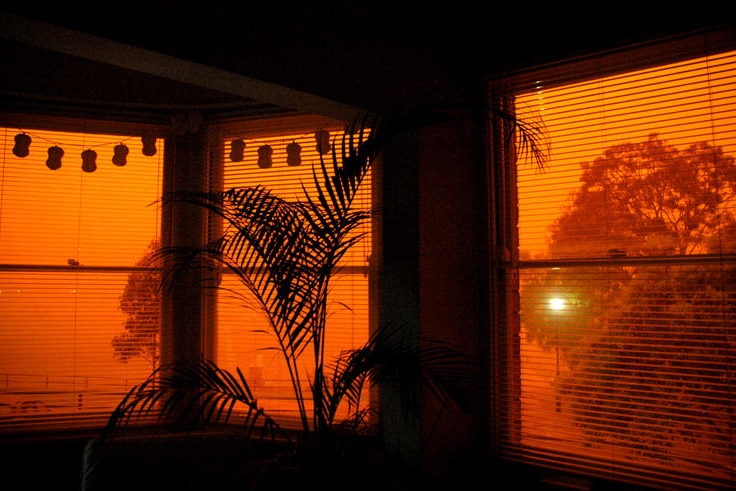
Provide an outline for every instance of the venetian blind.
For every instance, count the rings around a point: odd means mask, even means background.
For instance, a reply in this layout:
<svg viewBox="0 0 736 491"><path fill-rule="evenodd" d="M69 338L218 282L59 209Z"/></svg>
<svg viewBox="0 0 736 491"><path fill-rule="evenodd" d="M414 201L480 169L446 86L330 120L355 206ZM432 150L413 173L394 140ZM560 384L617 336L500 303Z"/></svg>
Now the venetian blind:
<svg viewBox="0 0 736 491"><path fill-rule="evenodd" d="M660 47L663 62L654 66L656 49L616 55L630 63L646 61L646 66L624 70L604 57L566 72L562 66L544 72L530 87L514 92L518 118L543 126L551 151L545 169L539 170L532 161L519 161L517 169L519 322L507 343L508 391L499 394L504 409L498 430L502 455L529 463L590 476L671 489L732 489L736 483L736 411L736 330L736 162L736 51L719 51L699 37L695 45L710 48L673 56L672 45Z"/></svg>
<svg viewBox="0 0 736 491"><path fill-rule="evenodd" d="M222 189L261 185L284 198L292 200L303 200L305 196L303 186L311 193L314 189L313 172L320 164L319 143L325 139L332 145L339 144L342 134L342 127L318 122L293 124L276 119L268 123L270 127L253 126L229 127L224 131L220 142L224 169ZM252 302L246 290L231 276L225 275L218 293L217 354L218 364L233 371L237 366L243 371L260 404L268 413L286 423L298 414L287 370L264 315ZM343 350L357 348L367 340L369 329L369 283L368 266L371 253L371 237L367 235L348 252L339 271L333 278L330 293L330 312L326 331L325 360L331 361ZM371 209L371 184L369 175L362 185L355 202L356 209ZM305 369L314 363L309 349L301 358ZM242 158L232 158L233 149L242 149ZM371 224L367 223L359 233L369 233ZM331 152L324 156L331 166ZM309 394L308 386L304 386L305 393Z"/></svg>
<svg viewBox="0 0 736 491"><path fill-rule="evenodd" d="M119 134L46 130L28 126L18 127L11 124L0 129L0 432L101 427L127 390L144 379L157 361L155 334L158 330L158 300L149 296L156 286L149 288L136 282L149 274L139 263L159 238L160 214L156 201L161 192L163 142L150 139L157 152L145 156L141 133ZM140 324L145 317L156 325Z"/></svg>

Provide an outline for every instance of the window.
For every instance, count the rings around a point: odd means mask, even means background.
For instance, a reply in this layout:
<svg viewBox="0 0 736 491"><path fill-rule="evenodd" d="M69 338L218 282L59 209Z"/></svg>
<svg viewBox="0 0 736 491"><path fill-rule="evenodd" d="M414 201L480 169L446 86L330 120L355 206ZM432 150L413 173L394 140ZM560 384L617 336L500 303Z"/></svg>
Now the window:
<svg viewBox="0 0 736 491"><path fill-rule="evenodd" d="M4 114L0 150L0 387L0 433L91 427L100 427L127 390L147 376L157 361L158 301L147 286L150 273L140 262L159 239L160 212L155 203L161 194L163 142L147 135L154 128L105 126L88 121L41 119Z"/></svg>
<svg viewBox="0 0 736 491"><path fill-rule="evenodd" d="M149 135L165 133L166 128L21 115L4 115L0 167L0 434L102 427L123 396L172 353L162 350L162 322L173 322L162 313L160 272L146 259L163 241L161 231L171 225L163 219L159 203L164 187L164 140ZM225 123L208 128L218 150L212 152L212 189L262 185L287 198L303 198L302 184L312 189L312 166L318 163L318 135L327 135L332 145L342 137L342 124L322 118L301 116ZM200 291L205 317L195 322L205 328L201 349L211 355L223 369L244 371L262 406L287 424L296 412L288 376L262 316L243 300L244 287L226 273L216 295L216 308L211 309L211 289ZM369 333L368 270L371 249L370 224L365 224L365 238L350 250L332 284L330 320L326 348L328 360L344 349L363 345ZM363 183L357 201L360 208L371 209L370 178ZM262 150L267 146L271 151L266 166ZM238 156L235 141L243 141L242 156ZM173 329L173 337L185 331ZM182 233L199 234L188 229Z"/></svg>
<svg viewBox="0 0 736 491"><path fill-rule="evenodd" d="M218 153L215 162L223 166L222 183L215 186L220 189L261 185L287 199L304 200L303 186L310 192L314 191L313 171L320 163L319 144L339 144L343 131L343 125L323 118L298 117L226 124L218 130ZM216 357L219 366L233 371L238 367L242 370L260 404L270 416L278 418L282 424L289 425L298 414L286 366L264 315L248 300L249 294L234 276L225 273L218 291L216 328ZM325 357L327 361L335 359L340 351L359 347L367 341L369 330L369 259L371 255L370 223L366 223L357 233L365 234L343 259L343 266L332 280ZM370 174L360 188L355 204L357 209L372 210ZM308 352L301 359L304 371L312 367L313 360ZM332 158L329 153L324 156L330 163ZM305 385L304 394L311 393Z"/></svg>
<svg viewBox="0 0 736 491"><path fill-rule="evenodd" d="M736 254L736 53L732 34L708 33L656 46L646 46L512 76L492 83L492 95L505 103L512 100L519 119L544 130L549 158L542 170L522 152L507 174L514 198L497 198L502 217L512 217L503 239L508 259L497 271L512 301L497 318L498 374L496 443L501 456L534 465L588 476L671 489L732 489L736 480Z"/></svg>

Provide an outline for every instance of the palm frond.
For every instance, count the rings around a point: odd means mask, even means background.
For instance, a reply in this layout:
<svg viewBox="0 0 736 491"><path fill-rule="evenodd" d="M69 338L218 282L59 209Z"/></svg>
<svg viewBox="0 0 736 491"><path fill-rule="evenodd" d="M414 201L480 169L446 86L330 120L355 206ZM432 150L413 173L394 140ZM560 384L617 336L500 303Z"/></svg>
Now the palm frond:
<svg viewBox="0 0 736 491"><path fill-rule="evenodd" d="M146 380L131 389L115 409L108 421L104 433L109 436L118 428L140 418L153 417L160 421L171 423L190 422L197 427L204 427L214 424L224 424L237 419L241 426L250 436L259 429L261 437L279 435L289 438L280 427L258 404L240 370L234 374L218 367L214 362L203 359L187 363L161 366L152 373Z"/></svg>
<svg viewBox="0 0 736 491"><path fill-rule="evenodd" d="M325 409L327 416L336 414L338 406L344 401L357 410L364 385L368 380L373 384L391 383L396 386L406 414L415 415L419 412L418 387L425 386L441 405L446 408L467 411L471 403L475 378L469 369L467 356L459 350L442 343L424 340L421 347L405 326L385 326L375 332L365 345L357 349L347 351L332 364L331 386L323 388L328 402Z"/></svg>

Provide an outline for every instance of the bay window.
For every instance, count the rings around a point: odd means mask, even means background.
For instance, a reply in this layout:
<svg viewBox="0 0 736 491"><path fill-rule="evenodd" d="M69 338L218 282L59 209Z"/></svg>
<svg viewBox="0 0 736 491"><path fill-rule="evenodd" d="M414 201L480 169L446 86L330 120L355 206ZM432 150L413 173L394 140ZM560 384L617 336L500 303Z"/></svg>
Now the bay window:
<svg viewBox="0 0 736 491"><path fill-rule="evenodd" d="M161 285L161 271L150 255L163 244L197 244L219 233L216 220L197 222L186 211L161 205L161 197L170 191L198 189L218 191L229 188L262 185L289 199L302 199L305 188L313 188L313 165L319 165L320 152L339 141L344 127L330 118L307 116L269 118L212 124L198 136L172 135L170 127L8 114L3 117L0 179L0 433L11 435L74 429L100 429L124 394L163 363L202 353L226 370L242 369L262 407L287 424L297 414L285 367L263 316L249 301L246 289L226 273L219 289L178 287L174 300ZM349 254L333 282L326 359L366 342L369 330L368 269L371 253L370 224L366 224L364 239ZM361 188L357 206L371 208L370 178Z"/></svg>
<svg viewBox="0 0 736 491"><path fill-rule="evenodd" d="M491 93L496 103L511 104L520 120L540 130L546 155L542 166L522 151L502 175L512 195L496 198L501 223L508 223L499 240L507 253L494 272L509 301L496 318L497 371L496 444L500 456L551 470L660 488L731 489L736 481L736 397L736 330L736 83L736 56L733 33L713 32L546 67L491 82Z"/></svg>

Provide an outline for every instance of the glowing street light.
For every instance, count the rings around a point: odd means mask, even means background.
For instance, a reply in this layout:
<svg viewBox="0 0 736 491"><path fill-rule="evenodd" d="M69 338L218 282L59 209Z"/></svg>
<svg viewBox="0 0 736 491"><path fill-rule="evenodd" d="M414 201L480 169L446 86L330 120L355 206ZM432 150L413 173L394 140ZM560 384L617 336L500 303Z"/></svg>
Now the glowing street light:
<svg viewBox="0 0 736 491"><path fill-rule="evenodd" d="M550 299L549 304L550 308L553 310L561 310L565 308L565 303L563 299L555 297L555 298Z"/></svg>

